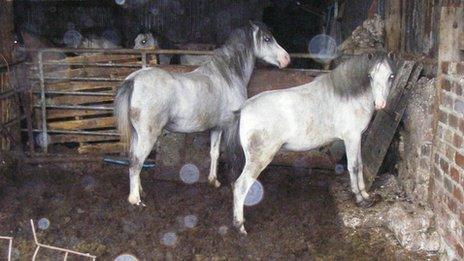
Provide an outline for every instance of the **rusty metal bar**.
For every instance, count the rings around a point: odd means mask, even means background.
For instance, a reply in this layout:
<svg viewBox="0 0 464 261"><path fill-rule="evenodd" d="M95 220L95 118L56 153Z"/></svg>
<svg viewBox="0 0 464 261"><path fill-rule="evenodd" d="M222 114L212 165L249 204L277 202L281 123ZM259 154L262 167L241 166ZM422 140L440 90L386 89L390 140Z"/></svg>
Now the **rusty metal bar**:
<svg viewBox="0 0 464 261"><path fill-rule="evenodd" d="M98 67L120 67L135 68L139 68L143 65L140 63L127 64L113 63L95 63L75 62L66 62L46 61L48 62L43 62L43 65L50 65L73 66L77 66ZM25 64L29 65L37 65L34 63L29 63L31 62Z"/></svg>
<svg viewBox="0 0 464 261"><path fill-rule="evenodd" d="M69 95L75 95L80 96L78 95L85 96L112 96L116 95L114 93L102 92L88 92L68 91L70 92L64 91L46 91L45 94L50 94ZM37 91L34 91L34 94L38 94L41 92Z"/></svg>
<svg viewBox="0 0 464 261"><path fill-rule="evenodd" d="M63 52L86 53L114 54L139 54L143 53L150 54L176 54L199 55L212 55L216 52L212 51L204 51L190 50L168 49L107 49L93 49L71 48L45 48L43 49L28 49L31 51L36 52L40 51L45 52ZM316 55L307 53L292 53L289 55L293 58L313 59L318 58L328 58L319 56L321 55Z"/></svg>
<svg viewBox="0 0 464 261"><path fill-rule="evenodd" d="M46 105L46 108L55 109L67 109L86 110L102 110L111 111L115 110L111 107L103 106L92 106L74 105ZM34 105L34 107L41 107L41 105Z"/></svg>
<svg viewBox="0 0 464 261"><path fill-rule="evenodd" d="M112 78L92 77L76 77L72 78L62 77L43 77L42 80L39 76L39 78L35 77L31 77L28 79L35 80L41 80L48 81L53 80L80 81L91 81L110 82L121 82L125 79L123 78Z"/></svg>
<svg viewBox="0 0 464 261"><path fill-rule="evenodd" d="M42 128L43 138L47 137L47 131L46 110L45 89L44 75L42 62L43 56L43 55L42 51L39 51L38 55L40 86L41 111L42 121ZM48 143L43 146L44 153L47 153L48 147Z"/></svg>

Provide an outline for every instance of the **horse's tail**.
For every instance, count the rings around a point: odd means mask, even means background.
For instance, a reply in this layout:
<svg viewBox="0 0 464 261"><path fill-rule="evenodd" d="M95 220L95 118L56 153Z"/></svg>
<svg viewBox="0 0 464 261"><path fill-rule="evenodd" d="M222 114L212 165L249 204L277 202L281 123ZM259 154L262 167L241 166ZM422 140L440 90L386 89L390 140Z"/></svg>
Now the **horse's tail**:
<svg viewBox="0 0 464 261"><path fill-rule="evenodd" d="M231 169L229 177L229 182L232 184L237 179L240 174L244 164L244 155L242 147L241 147L239 130L240 128L240 116L241 112L239 110L234 112L232 121L229 124L224 130L224 141L226 145L226 154L230 169Z"/></svg>
<svg viewBox="0 0 464 261"><path fill-rule="evenodd" d="M114 105L115 103L114 110L114 114L117 121L117 127L121 135L121 140L125 145L127 150L127 145L129 144L132 133L132 131L135 131L130 120L129 112L131 96L132 96L134 81L133 79L129 79L124 81L119 89L115 98Z"/></svg>

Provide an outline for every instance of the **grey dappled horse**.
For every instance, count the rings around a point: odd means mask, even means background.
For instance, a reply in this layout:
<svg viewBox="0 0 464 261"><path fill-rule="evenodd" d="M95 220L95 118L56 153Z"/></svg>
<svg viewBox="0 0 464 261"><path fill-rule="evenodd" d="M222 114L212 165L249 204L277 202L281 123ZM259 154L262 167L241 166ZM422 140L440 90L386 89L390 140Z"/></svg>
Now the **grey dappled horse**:
<svg viewBox="0 0 464 261"><path fill-rule="evenodd" d="M243 214L244 200L250 188L261 172L271 161L280 148L293 151L306 151L323 145L340 138L345 143L352 190L359 206L368 207L374 203L374 197L370 197L366 191L362 173L361 144L361 135L367 127L375 109L383 109L386 105L387 98L394 75L391 57L382 52L354 57L340 65L331 72L317 77L310 83L289 89L264 92L247 100L241 109L237 114L235 128L239 135L239 140L244 152L246 161L243 171L233 186L234 194L234 224L242 233L246 233Z"/></svg>
<svg viewBox="0 0 464 261"><path fill-rule="evenodd" d="M289 55L275 40L272 35L264 25L251 24L233 32L225 45L216 50L210 60L192 72L186 73L173 73L157 68L149 68L138 70L127 77L118 92L115 101L115 114L122 139L130 143L130 194L127 200L132 204L141 204L140 194L141 184L139 175L144 161L149 154L163 129L175 132L188 133L211 130L211 165L208 179L210 183L217 186L221 184L217 181L216 170L222 132L228 128L233 118L233 111L238 110L246 99L247 95L246 88L254 68L256 57L281 68L286 67L290 61Z"/></svg>

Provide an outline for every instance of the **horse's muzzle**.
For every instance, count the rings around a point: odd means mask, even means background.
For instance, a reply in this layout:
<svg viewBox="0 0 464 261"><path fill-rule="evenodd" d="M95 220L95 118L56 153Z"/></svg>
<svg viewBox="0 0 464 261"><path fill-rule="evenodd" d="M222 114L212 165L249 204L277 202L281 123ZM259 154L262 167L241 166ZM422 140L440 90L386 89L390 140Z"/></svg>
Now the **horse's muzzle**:
<svg viewBox="0 0 464 261"><path fill-rule="evenodd" d="M384 109L386 106L386 101L382 99L383 100L377 101L375 103L375 109L378 110Z"/></svg>
<svg viewBox="0 0 464 261"><path fill-rule="evenodd" d="M287 67L290 63L291 60L289 54L286 52L280 55L278 60L279 62L279 68L282 68L280 69Z"/></svg>

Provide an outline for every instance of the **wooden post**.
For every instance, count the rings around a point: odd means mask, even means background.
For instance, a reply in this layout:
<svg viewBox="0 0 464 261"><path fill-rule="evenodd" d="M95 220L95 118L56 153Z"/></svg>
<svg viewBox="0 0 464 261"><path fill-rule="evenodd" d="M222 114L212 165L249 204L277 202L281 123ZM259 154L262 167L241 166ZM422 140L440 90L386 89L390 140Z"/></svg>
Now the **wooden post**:
<svg viewBox="0 0 464 261"><path fill-rule="evenodd" d="M463 4L455 4L451 3L447 5L445 3L441 10L439 41L439 62L448 61L452 61L456 62L464 60L464 53L461 48L462 48L462 37L464 25L464 8Z"/></svg>
<svg viewBox="0 0 464 261"><path fill-rule="evenodd" d="M0 0L0 54L9 62L7 63L11 63L12 59L11 55L13 47L13 36L12 32L14 31L13 14L13 2L5 0ZM5 61L1 57L0 62L2 65Z"/></svg>
<svg viewBox="0 0 464 261"><path fill-rule="evenodd" d="M401 12L402 8L402 0L390 0L386 1L385 30L386 30L385 39L387 50L391 51L400 52L401 50L401 32L402 16Z"/></svg>

